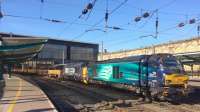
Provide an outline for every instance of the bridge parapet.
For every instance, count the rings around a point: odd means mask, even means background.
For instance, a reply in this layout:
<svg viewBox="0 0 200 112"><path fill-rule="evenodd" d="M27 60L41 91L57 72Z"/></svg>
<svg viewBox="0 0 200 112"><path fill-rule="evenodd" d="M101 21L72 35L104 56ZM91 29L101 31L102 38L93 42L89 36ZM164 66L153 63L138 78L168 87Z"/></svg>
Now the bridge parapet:
<svg viewBox="0 0 200 112"><path fill-rule="evenodd" d="M105 60L109 59L120 58L131 56L146 54L163 53L179 54L182 53L199 52L200 52L200 37L194 37L196 38L186 39L188 40L183 40L172 42L156 45L148 47L137 49L121 51L117 52L105 53L103 55L103 59L102 59L101 55L99 55L98 60Z"/></svg>

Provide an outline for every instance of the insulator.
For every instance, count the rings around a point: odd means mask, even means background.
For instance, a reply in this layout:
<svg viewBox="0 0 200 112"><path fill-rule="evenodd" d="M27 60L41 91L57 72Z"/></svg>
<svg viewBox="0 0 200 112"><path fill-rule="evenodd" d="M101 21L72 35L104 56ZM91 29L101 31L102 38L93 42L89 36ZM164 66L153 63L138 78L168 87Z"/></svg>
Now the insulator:
<svg viewBox="0 0 200 112"><path fill-rule="evenodd" d="M86 7L86 9L91 10L93 8L93 4L91 3L89 3Z"/></svg>
<svg viewBox="0 0 200 112"><path fill-rule="evenodd" d="M61 21L52 19L51 22L55 22L58 23L63 21Z"/></svg>
<svg viewBox="0 0 200 112"><path fill-rule="evenodd" d="M123 30L119 27L113 26L112 29L119 30Z"/></svg>
<svg viewBox="0 0 200 112"><path fill-rule="evenodd" d="M135 22L139 22L141 19L141 17L137 17L133 20L135 20Z"/></svg>
<svg viewBox="0 0 200 112"><path fill-rule="evenodd" d="M88 10L86 9L85 8L82 12L82 14L87 14Z"/></svg>
<svg viewBox="0 0 200 112"><path fill-rule="evenodd" d="M197 30L200 31L200 25L198 25Z"/></svg>
<svg viewBox="0 0 200 112"><path fill-rule="evenodd" d="M41 0L41 3L44 3L44 0Z"/></svg>
<svg viewBox="0 0 200 112"><path fill-rule="evenodd" d="M3 14L0 10L0 19L3 18Z"/></svg>
<svg viewBox="0 0 200 112"><path fill-rule="evenodd" d="M107 11L105 14L105 21L109 20L108 19L108 17L109 13Z"/></svg>
<svg viewBox="0 0 200 112"><path fill-rule="evenodd" d="M192 24L196 22L196 20L195 19L191 19L190 21L189 19L189 24Z"/></svg>
<svg viewBox="0 0 200 112"><path fill-rule="evenodd" d="M159 22L157 18L156 23L156 27L157 29L158 25Z"/></svg>
<svg viewBox="0 0 200 112"><path fill-rule="evenodd" d="M145 12L142 16L145 18L149 17L151 15L147 12Z"/></svg>
<svg viewBox="0 0 200 112"><path fill-rule="evenodd" d="M186 25L182 22L183 23L179 23L178 26L178 27L182 27Z"/></svg>

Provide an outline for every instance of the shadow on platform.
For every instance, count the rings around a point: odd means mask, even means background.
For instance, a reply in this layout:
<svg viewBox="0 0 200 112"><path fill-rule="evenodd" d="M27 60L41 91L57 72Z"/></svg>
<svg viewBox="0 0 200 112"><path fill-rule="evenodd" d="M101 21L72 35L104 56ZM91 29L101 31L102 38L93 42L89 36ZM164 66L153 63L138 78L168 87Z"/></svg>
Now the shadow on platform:
<svg viewBox="0 0 200 112"><path fill-rule="evenodd" d="M44 112L56 110L52 108L46 108L44 109L37 109L25 111L26 112Z"/></svg>
<svg viewBox="0 0 200 112"><path fill-rule="evenodd" d="M45 98L42 97L40 98L29 98L19 99L15 102L18 104L23 103L34 102L47 101L48 99L44 97ZM2 99L1 104L13 104L11 101L13 100L3 100Z"/></svg>

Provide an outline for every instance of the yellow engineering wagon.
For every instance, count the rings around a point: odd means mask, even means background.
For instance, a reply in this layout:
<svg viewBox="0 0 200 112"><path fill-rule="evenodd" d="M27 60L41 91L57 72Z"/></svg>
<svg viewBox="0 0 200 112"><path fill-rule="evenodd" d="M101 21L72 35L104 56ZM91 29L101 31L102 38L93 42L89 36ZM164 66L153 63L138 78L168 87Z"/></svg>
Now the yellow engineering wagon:
<svg viewBox="0 0 200 112"><path fill-rule="evenodd" d="M51 70L52 69L48 70L48 76L51 77L60 78L61 72L62 71L57 69Z"/></svg>
<svg viewBox="0 0 200 112"><path fill-rule="evenodd" d="M57 78L61 78L61 76L63 73L63 65L61 64L57 65L52 66L49 70L48 68L48 76L50 77Z"/></svg>

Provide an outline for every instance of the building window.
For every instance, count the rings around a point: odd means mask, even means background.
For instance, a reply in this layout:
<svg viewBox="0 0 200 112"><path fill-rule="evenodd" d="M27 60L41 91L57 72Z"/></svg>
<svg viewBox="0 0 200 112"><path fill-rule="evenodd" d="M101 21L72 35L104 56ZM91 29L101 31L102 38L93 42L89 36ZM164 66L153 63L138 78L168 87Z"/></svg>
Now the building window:
<svg viewBox="0 0 200 112"><path fill-rule="evenodd" d="M70 50L71 54L70 52L70 58L73 60L94 60L94 54L93 56L94 52L93 48L89 48L79 47L71 47Z"/></svg>
<svg viewBox="0 0 200 112"><path fill-rule="evenodd" d="M46 44L43 49L38 55L38 58L47 59L64 59L62 58L66 59L67 51L66 46L64 45L60 45L50 44Z"/></svg>

